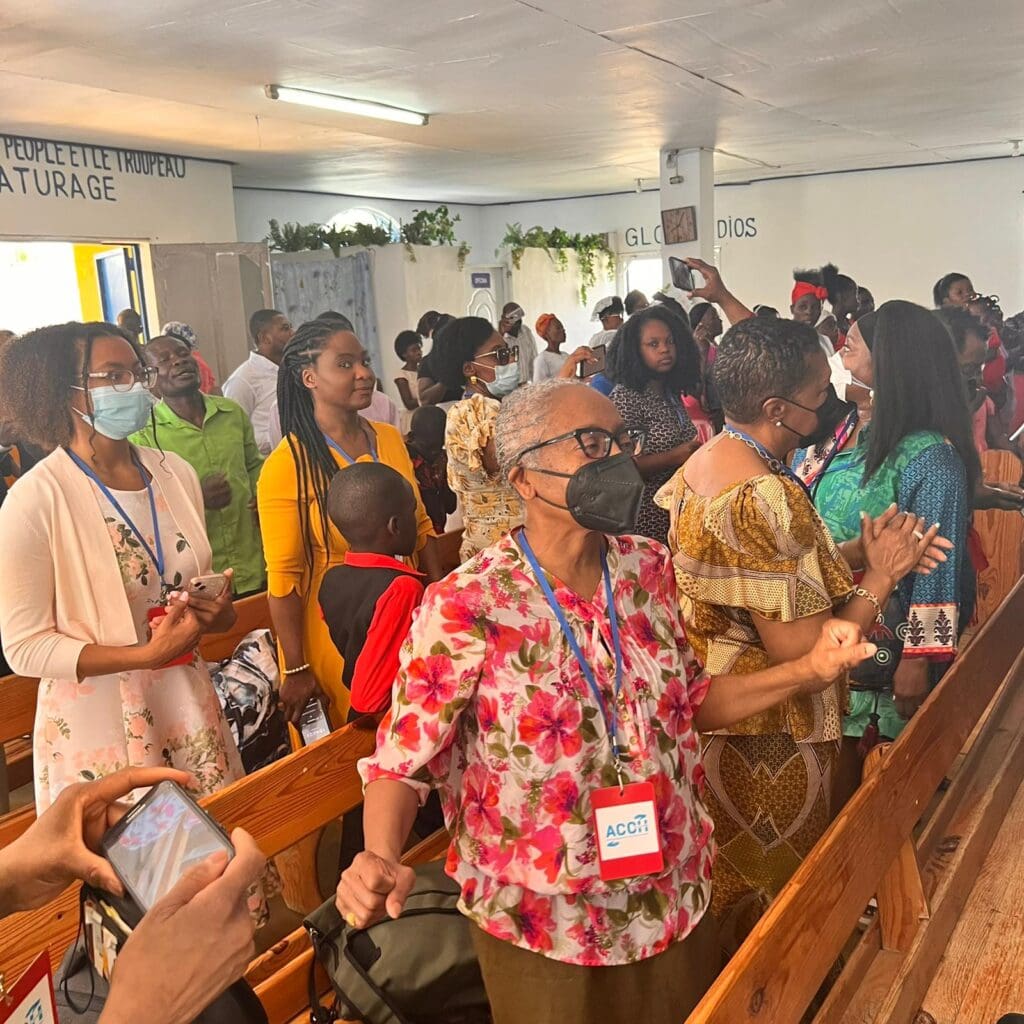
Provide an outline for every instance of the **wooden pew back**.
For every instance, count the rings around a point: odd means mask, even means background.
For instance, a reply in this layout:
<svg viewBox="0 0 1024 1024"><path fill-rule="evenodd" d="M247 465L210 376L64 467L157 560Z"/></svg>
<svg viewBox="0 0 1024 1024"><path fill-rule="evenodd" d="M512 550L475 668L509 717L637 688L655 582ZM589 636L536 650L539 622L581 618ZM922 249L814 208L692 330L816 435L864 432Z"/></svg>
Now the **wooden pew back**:
<svg viewBox="0 0 1024 1024"><path fill-rule="evenodd" d="M690 1017L689 1024L793 1024L800 1021L832 966L836 963L867 904L911 836L922 813L1000 687L1011 691L1024 684L1024 657L1021 653L1020 624L1024 619L1024 581L1020 582L935 690L801 866Z"/></svg>
<svg viewBox="0 0 1024 1024"><path fill-rule="evenodd" d="M975 513L974 523L989 566L978 574L978 599L977 620L979 627L994 613L1024 571L1024 516L1008 511L982 511ZM985 482L993 483L1000 482L1015 483L1021 479L1022 463L1012 452L991 450L981 455Z"/></svg>

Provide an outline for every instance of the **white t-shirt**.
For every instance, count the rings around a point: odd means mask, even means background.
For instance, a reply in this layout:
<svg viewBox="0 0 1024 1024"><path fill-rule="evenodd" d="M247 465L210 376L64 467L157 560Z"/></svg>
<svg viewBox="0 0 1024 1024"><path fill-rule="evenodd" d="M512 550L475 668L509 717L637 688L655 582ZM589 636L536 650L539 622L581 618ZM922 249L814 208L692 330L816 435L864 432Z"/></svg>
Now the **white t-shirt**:
<svg viewBox="0 0 1024 1024"><path fill-rule="evenodd" d="M248 359L232 373L222 386L223 395L239 404L247 414L252 424L256 442L261 454L268 455L277 444L271 439L271 411L276 408L277 398L278 365L257 352L251 352Z"/></svg>
<svg viewBox="0 0 1024 1024"><path fill-rule="evenodd" d="M617 333L617 330L603 330L598 332L587 342L592 349L601 345L609 345Z"/></svg>
<svg viewBox="0 0 1024 1024"><path fill-rule="evenodd" d="M519 350L518 364L520 369L520 384L530 383L533 377L533 369L538 347L532 332L528 326L522 323L518 336L508 334L504 335L505 342L510 346L518 346Z"/></svg>
<svg viewBox="0 0 1024 1024"><path fill-rule="evenodd" d="M555 378L563 367L568 357L564 353L545 350L538 354L534 363L533 382L538 383Z"/></svg>

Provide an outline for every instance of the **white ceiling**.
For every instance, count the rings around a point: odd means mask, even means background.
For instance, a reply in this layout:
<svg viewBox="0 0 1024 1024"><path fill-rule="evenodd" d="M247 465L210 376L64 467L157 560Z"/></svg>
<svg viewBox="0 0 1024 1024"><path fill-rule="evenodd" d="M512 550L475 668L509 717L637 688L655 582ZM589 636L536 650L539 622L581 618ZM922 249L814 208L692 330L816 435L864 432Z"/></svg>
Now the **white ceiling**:
<svg viewBox="0 0 1024 1024"><path fill-rule="evenodd" d="M718 180L1006 155L1010 139L1024 138L1024 2L1018 0L639 0L62 0L4 0L0 6L0 131L152 149L235 161L235 183L397 198L490 202L628 190L638 177L656 179L661 145L714 147ZM428 128L406 127L274 102L262 94L269 82L370 99L430 113Z"/></svg>

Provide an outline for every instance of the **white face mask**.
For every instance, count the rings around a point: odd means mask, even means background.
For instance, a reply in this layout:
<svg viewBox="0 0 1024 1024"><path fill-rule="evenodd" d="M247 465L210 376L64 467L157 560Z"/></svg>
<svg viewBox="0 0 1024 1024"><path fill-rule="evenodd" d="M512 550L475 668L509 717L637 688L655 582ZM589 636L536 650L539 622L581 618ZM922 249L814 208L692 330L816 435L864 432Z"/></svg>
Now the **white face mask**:
<svg viewBox="0 0 1024 1024"><path fill-rule="evenodd" d="M485 386L492 396L500 399L512 394L520 385L519 363L513 362L505 365L499 365L494 368L495 378L494 382L484 382Z"/></svg>
<svg viewBox="0 0 1024 1024"><path fill-rule="evenodd" d="M78 413L84 421L100 434L115 440L124 440L147 425L156 400L151 392L141 382L137 382L127 391L117 391L111 385L90 390L89 396L93 410L92 414Z"/></svg>

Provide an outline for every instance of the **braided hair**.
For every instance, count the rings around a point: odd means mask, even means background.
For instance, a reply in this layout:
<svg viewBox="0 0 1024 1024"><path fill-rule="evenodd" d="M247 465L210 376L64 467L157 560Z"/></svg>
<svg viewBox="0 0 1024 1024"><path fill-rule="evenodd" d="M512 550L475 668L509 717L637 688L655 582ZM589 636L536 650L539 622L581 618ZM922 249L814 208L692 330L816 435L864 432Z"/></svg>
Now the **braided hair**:
<svg viewBox="0 0 1024 1024"><path fill-rule="evenodd" d="M343 331L335 321L314 320L301 324L284 350L279 370L277 389L280 423L296 467L298 503L304 550L308 567L312 568L314 557L310 517L310 506L313 499L317 500L325 546L330 554L330 524L327 511L327 496L331 480L339 468L315 418L312 394L302 380L303 371L314 364L326 347L330 337Z"/></svg>

